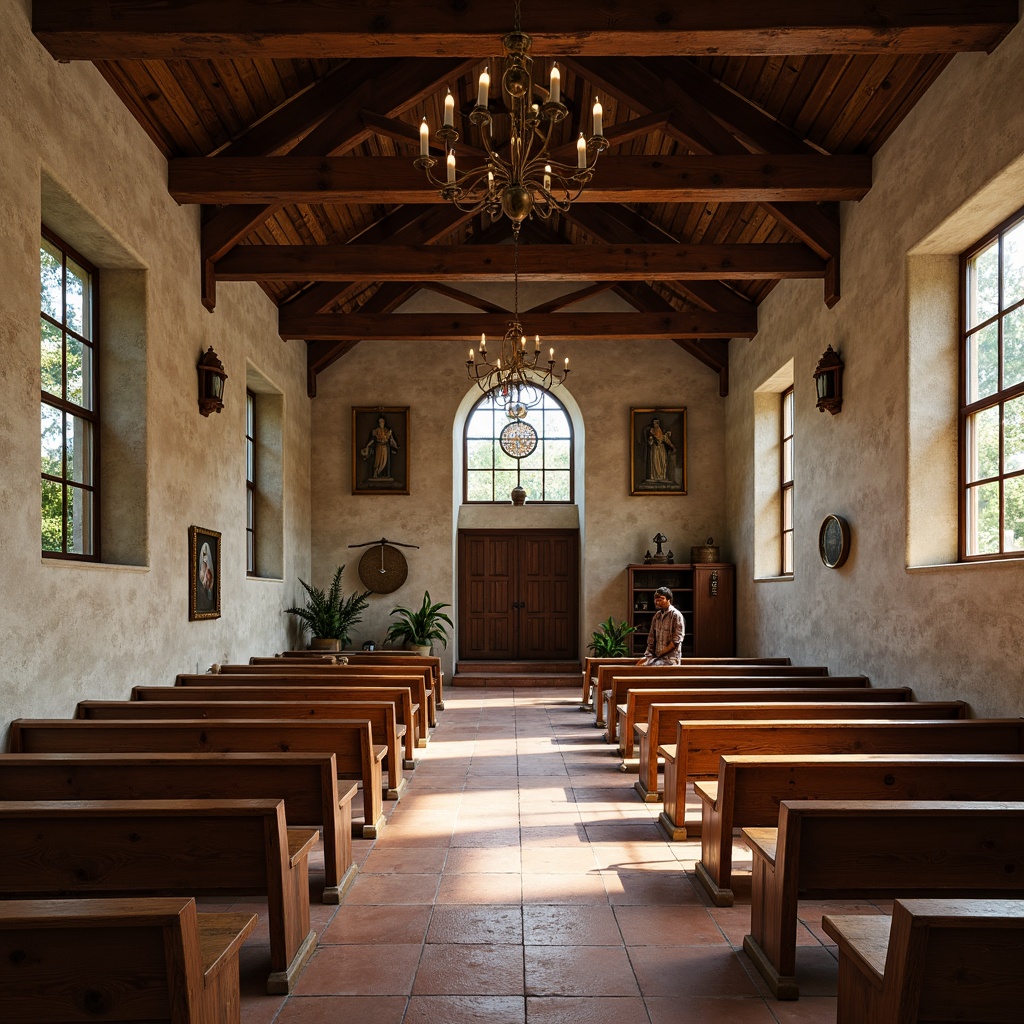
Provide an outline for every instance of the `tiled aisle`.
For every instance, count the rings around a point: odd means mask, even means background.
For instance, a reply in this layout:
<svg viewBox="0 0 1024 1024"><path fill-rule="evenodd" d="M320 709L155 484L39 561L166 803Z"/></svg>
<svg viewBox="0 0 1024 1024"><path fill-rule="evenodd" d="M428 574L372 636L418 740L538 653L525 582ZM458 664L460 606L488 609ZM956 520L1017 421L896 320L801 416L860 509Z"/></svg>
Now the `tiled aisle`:
<svg viewBox="0 0 1024 1024"><path fill-rule="evenodd" d="M307 1024L324 1021L370 1024L571 1024L769 1024L774 1021L813 1024L835 1021L835 951L820 944L823 905L801 904L800 1001L780 1004L770 996L740 946L749 924L749 904L719 910L708 905L688 873L700 844L667 842L655 822L660 805L645 805L637 798L589 714L580 712L578 690L451 690L431 741L398 804L388 804L390 819L379 840L355 842L360 874L340 907L311 906L320 945L288 999L262 995L264 963L258 945L243 949L243 1024Z"/></svg>

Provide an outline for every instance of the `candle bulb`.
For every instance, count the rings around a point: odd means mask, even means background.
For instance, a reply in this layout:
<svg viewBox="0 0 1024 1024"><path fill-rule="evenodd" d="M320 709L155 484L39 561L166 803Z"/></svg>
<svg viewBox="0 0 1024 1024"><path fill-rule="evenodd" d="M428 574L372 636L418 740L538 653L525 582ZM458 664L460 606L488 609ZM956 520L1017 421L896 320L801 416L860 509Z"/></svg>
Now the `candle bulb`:
<svg viewBox="0 0 1024 1024"><path fill-rule="evenodd" d="M486 346L486 336L482 332L480 343L480 351L482 355L485 354Z"/></svg>
<svg viewBox="0 0 1024 1024"><path fill-rule="evenodd" d="M546 191L550 191L551 187L551 165L547 164L544 169L543 186Z"/></svg>
<svg viewBox="0 0 1024 1024"><path fill-rule="evenodd" d="M598 98L595 97L595 102L593 108L593 118L594 136L603 136L603 109Z"/></svg>
<svg viewBox="0 0 1024 1024"><path fill-rule="evenodd" d="M469 353L469 362L473 364L475 360L473 348L470 348Z"/></svg>
<svg viewBox="0 0 1024 1024"><path fill-rule="evenodd" d="M556 65L553 64L550 75L550 84L549 101L552 103L560 103L560 73Z"/></svg>
<svg viewBox="0 0 1024 1024"><path fill-rule="evenodd" d="M552 346L549 351L549 362L553 362L554 360L554 350Z"/></svg>
<svg viewBox="0 0 1024 1024"><path fill-rule="evenodd" d="M520 339L521 349L524 353L526 346L526 341L525 336L521 335Z"/></svg>
<svg viewBox="0 0 1024 1024"><path fill-rule="evenodd" d="M541 345L539 335L535 335L535 352L539 353Z"/></svg>
<svg viewBox="0 0 1024 1024"><path fill-rule="evenodd" d="M489 69L485 67L485 70L479 75L477 105L479 107L487 107L490 81Z"/></svg>
<svg viewBox="0 0 1024 1024"><path fill-rule="evenodd" d="M429 130L426 117L424 116L421 122L419 130L420 152L420 157L425 157L429 155L429 143L428 138Z"/></svg>
<svg viewBox="0 0 1024 1024"><path fill-rule="evenodd" d="M581 131L577 143L577 147L578 169L585 169L587 164L586 141L582 132Z"/></svg>
<svg viewBox="0 0 1024 1024"><path fill-rule="evenodd" d="M454 98L449 88L446 96L444 106L444 126L448 127L452 127L454 122Z"/></svg>
<svg viewBox="0 0 1024 1024"><path fill-rule="evenodd" d="M565 371L568 372L569 368L569 356L565 357L564 362Z"/></svg>
<svg viewBox="0 0 1024 1024"><path fill-rule="evenodd" d="M455 157L454 150L451 150L447 158L447 183L452 184L455 182Z"/></svg>

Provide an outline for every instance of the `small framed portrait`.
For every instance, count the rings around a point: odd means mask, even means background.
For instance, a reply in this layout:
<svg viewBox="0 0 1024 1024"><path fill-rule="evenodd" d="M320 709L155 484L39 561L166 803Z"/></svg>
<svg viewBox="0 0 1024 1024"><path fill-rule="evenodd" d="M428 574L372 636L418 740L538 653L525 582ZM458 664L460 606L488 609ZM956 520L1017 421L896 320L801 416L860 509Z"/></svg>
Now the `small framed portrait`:
<svg viewBox="0 0 1024 1024"><path fill-rule="evenodd" d="M630 408L631 451L630 460L630 495L660 494L683 495L687 492L686 441L686 408Z"/></svg>
<svg viewBox="0 0 1024 1024"><path fill-rule="evenodd" d="M352 494L409 494L409 407L352 407Z"/></svg>
<svg viewBox="0 0 1024 1024"><path fill-rule="evenodd" d="M220 618L221 613L221 533L195 526L189 526L189 562L190 568L189 621Z"/></svg>

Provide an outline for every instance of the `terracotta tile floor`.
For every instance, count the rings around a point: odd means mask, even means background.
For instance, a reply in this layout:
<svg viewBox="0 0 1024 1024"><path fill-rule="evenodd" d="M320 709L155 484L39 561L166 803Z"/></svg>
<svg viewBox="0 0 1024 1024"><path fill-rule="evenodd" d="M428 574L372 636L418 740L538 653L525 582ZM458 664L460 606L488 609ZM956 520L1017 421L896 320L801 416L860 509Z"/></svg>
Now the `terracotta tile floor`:
<svg viewBox="0 0 1024 1024"><path fill-rule="evenodd" d="M258 931L242 950L242 1024L311 1024L344 1021L379 1024L822 1024L835 1022L836 959L819 922L836 904L801 904L798 971L804 995L795 1003L774 1000L741 948L749 923L749 898L730 908L712 908L690 874L700 843L669 843L656 824L660 804L642 804L590 714L579 711L577 690L451 689L439 722L400 801L386 803L389 821L378 840L353 842L360 873L340 907L321 905L322 854L311 858L311 918L320 943L289 997L267 996L264 987L268 966L265 930ZM843 910L878 914L890 909L862 902L841 905ZM736 849L737 866L749 866L749 853Z"/></svg>

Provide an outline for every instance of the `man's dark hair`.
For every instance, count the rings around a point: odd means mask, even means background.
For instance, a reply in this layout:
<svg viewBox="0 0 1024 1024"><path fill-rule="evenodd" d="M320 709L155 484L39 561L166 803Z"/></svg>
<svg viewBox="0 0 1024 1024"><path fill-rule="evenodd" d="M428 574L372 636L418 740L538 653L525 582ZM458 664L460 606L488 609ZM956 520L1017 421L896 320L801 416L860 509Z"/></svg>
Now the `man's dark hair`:
<svg viewBox="0 0 1024 1024"><path fill-rule="evenodd" d="M663 586L658 588L655 592L655 596L661 595L667 598L671 603L673 599L673 593L671 589Z"/></svg>

